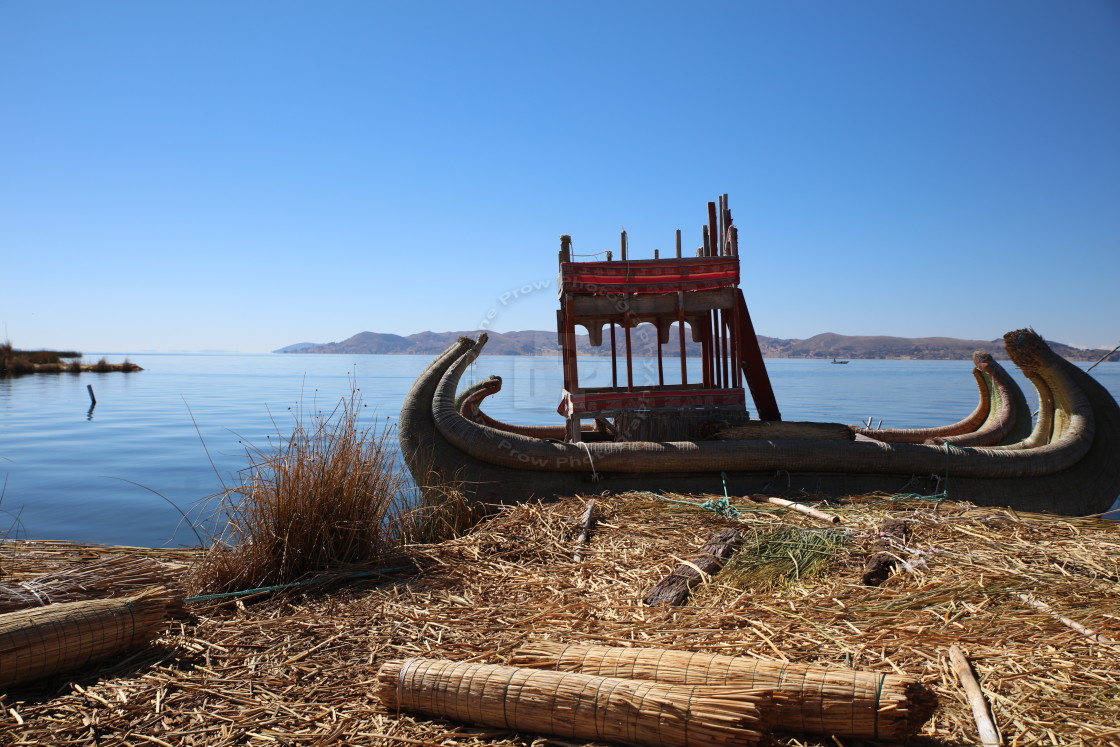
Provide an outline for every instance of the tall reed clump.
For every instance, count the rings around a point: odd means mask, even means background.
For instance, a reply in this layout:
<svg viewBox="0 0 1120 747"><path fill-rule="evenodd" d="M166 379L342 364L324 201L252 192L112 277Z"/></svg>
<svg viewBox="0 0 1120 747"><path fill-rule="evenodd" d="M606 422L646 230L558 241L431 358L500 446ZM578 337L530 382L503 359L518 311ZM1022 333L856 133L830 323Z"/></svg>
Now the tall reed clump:
<svg viewBox="0 0 1120 747"><path fill-rule="evenodd" d="M217 519L224 525L202 562L195 569L190 585L197 592L223 592L286 583L311 575L385 561L396 553L401 543L401 516L412 484L397 459L395 441L390 427L365 421L360 394L355 390L330 412L307 416L297 409L291 434L270 448L247 447L248 465L241 473L237 485L221 492Z"/></svg>

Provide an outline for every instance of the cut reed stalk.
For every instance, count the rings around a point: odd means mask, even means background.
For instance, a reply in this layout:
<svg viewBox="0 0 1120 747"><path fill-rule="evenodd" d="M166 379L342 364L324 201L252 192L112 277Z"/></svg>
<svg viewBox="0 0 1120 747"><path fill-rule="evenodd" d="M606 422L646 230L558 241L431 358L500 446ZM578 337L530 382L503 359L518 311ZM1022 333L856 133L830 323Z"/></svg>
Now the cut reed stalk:
<svg viewBox="0 0 1120 747"><path fill-rule="evenodd" d="M1115 642L1099 632L1060 614L1047 604L1027 594L1019 593L1014 595L1027 605L1034 609L1052 616L1064 625L1095 642L1110 644Z"/></svg>
<svg viewBox="0 0 1120 747"><path fill-rule="evenodd" d="M771 504L791 509L815 519L831 523L840 523L842 518L834 514L827 513L806 505L778 497L770 496L762 499Z"/></svg>
<svg viewBox="0 0 1120 747"><path fill-rule="evenodd" d="M937 698L931 690L915 680L897 675L859 671L855 669L650 648L626 648L536 641L518 648L510 661L517 666L540 668L594 675L681 684L771 689L783 697L774 699L774 730L899 741L915 734L937 709Z"/></svg>
<svg viewBox="0 0 1120 747"><path fill-rule="evenodd" d="M157 587L120 599L67 602L13 612L0 615L0 689L22 684L57 673L77 668L130 650L148 642L158 634L166 616L182 604L181 599L162 587Z"/></svg>
<svg viewBox="0 0 1120 747"><path fill-rule="evenodd" d="M410 711L475 725L570 738L655 747L707 747L760 744L766 739L764 709L771 701L770 693L738 687L712 687L677 685L523 669L513 667L423 659L383 663L378 673L378 694L384 706L391 711Z"/></svg>

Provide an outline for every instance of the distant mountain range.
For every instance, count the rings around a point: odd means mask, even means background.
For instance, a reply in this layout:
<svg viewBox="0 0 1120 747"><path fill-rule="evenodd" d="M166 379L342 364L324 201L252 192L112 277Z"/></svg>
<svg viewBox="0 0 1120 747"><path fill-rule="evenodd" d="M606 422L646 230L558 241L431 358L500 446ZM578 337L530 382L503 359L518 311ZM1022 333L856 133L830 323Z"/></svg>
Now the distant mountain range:
<svg viewBox="0 0 1120 747"><path fill-rule="evenodd" d="M909 338L882 336L853 336L826 333L802 340L758 336L763 356L772 358L968 360L976 350L986 351L999 359L1007 359L1002 340L982 341L941 337ZM442 352L460 336L476 337L480 331L448 332L439 333L427 331L407 336L366 331L339 342L324 343L298 343L273 351L277 353L328 354L401 354L434 355ZM556 332L546 331L517 331L504 333L489 332L489 341L484 352L493 355L557 355L559 351ZM656 356L657 348L653 326L644 325L631 331L631 349L634 356ZM1105 350L1087 350L1049 341L1051 349L1071 361L1096 361L1106 354ZM584 355L610 355L609 333L604 332L604 346L592 348L586 335L577 335L577 349ZM679 349L675 329L664 352L670 355ZM616 327L617 350L624 351L624 332ZM689 342L686 349L690 356L699 356L700 345ZM1112 353L1107 360L1118 361L1120 353Z"/></svg>

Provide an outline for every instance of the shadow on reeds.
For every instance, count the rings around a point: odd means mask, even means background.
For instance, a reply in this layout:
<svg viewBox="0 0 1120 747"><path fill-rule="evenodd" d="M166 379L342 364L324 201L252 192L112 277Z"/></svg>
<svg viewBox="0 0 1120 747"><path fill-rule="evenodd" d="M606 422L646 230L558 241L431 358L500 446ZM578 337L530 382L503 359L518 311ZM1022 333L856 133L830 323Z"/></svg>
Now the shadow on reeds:
<svg viewBox="0 0 1120 747"><path fill-rule="evenodd" d="M479 516L453 484L416 488L399 458L394 429L384 421L371 421L361 416L365 407L356 388L330 411L307 414L296 408L290 436L277 432L277 443L264 448L247 445L248 466L240 472L237 484L219 493L217 509L208 523L221 527L212 538L210 549L193 570L186 584L192 594L213 594L286 584L315 576L400 563L405 544L436 541L463 533Z"/></svg>

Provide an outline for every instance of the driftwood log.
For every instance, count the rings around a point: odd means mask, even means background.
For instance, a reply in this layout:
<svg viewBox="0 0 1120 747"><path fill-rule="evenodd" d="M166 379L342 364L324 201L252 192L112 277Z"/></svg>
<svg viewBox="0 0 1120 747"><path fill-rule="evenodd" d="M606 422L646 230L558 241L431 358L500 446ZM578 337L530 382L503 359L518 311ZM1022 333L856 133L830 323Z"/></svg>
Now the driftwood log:
<svg viewBox="0 0 1120 747"><path fill-rule="evenodd" d="M679 606L686 603L693 588L702 583L705 577L718 573L742 543L742 535L734 529L724 529L709 539L701 549L699 554L690 561L681 564L671 574L656 585L644 599L644 603L652 607L663 605Z"/></svg>

